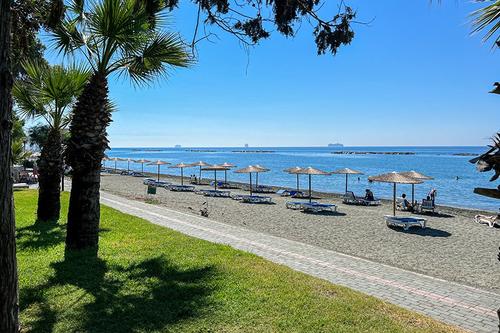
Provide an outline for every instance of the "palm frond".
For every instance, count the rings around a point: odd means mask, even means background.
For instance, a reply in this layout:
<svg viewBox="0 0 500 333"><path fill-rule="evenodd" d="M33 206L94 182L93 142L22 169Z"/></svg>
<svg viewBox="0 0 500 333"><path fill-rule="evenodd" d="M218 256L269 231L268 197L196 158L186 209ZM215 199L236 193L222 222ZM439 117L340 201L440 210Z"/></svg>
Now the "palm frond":
<svg viewBox="0 0 500 333"><path fill-rule="evenodd" d="M485 7L478 10L474 11L471 15L473 19L472 21L473 33L477 33L482 31L486 31L486 32L482 40L487 41L493 38L496 46L500 41L500 0L492 0L493 3Z"/></svg>
<svg viewBox="0 0 500 333"><path fill-rule="evenodd" d="M186 50L185 45L180 38L176 34L168 33L152 35L149 40L142 45L141 49L125 58L124 61L119 64L120 68L121 74L128 74L134 84L138 85L150 83L156 78L169 74L170 70L176 67L187 67L192 63L192 59Z"/></svg>

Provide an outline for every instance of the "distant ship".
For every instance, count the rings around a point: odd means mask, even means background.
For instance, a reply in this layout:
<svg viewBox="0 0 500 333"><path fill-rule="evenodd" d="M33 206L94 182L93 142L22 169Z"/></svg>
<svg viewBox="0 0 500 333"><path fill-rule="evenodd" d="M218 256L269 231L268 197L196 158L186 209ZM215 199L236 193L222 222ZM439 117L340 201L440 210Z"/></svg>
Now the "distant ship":
<svg viewBox="0 0 500 333"><path fill-rule="evenodd" d="M328 144L328 147L344 147L344 145L340 143L333 143Z"/></svg>
<svg viewBox="0 0 500 333"><path fill-rule="evenodd" d="M173 147L175 148L181 148L181 145L178 144Z"/></svg>
<svg viewBox="0 0 500 333"><path fill-rule="evenodd" d="M250 146L247 144L245 144L244 147L247 148Z"/></svg>

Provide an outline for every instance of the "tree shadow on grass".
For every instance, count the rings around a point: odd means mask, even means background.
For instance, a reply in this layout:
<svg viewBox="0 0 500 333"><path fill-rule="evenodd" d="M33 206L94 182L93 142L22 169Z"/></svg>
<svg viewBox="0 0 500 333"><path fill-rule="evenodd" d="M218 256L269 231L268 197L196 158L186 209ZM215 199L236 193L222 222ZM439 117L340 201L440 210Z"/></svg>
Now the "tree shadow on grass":
<svg viewBox="0 0 500 333"><path fill-rule="evenodd" d="M51 247L59 244L65 240L65 225L59 224L57 220L52 220L46 221L36 220L32 225L16 229L16 239L19 249L42 249Z"/></svg>
<svg viewBox="0 0 500 333"><path fill-rule="evenodd" d="M21 289L21 311L32 305L38 306L40 312L35 322L30 324L30 332L51 332L58 318L70 318L72 329L79 332L97 333L149 331L157 330L187 319L201 316L209 307L208 297L212 291L211 282L215 275L214 267L209 266L186 269L180 269L162 257L155 257L125 266L114 264L109 265L106 261L92 256L90 252L67 253L65 260L51 265L56 272L45 284L28 289ZM56 303L53 293L70 290L69 294L60 295L66 302L69 297L71 304L64 304L69 310L61 309L61 304L51 305ZM52 288L58 288L48 292Z"/></svg>

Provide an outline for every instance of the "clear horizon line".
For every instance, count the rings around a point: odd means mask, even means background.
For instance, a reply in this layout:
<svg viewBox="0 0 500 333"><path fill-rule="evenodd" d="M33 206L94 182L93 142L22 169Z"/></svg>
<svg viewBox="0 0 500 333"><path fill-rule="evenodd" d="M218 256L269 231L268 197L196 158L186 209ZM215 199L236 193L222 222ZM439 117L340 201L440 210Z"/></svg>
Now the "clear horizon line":
<svg viewBox="0 0 500 333"><path fill-rule="evenodd" d="M330 147L327 145L298 146L247 146L249 147L241 146L181 146L182 147L168 146L127 146L111 147L108 149L118 149L123 148L127 149L150 148L165 148L192 149L215 148L240 148L244 149L253 148L356 148L363 147L384 148L391 147L396 148L429 147L483 147L482 145L346 145L335 147L336 146Z"/></svg>

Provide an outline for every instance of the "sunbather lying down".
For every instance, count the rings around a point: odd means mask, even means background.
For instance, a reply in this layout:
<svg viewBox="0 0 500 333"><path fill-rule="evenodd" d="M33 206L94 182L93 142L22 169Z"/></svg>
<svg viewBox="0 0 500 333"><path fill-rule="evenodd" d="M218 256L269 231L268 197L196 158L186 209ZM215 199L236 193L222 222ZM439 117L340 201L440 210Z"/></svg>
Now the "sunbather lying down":
<svg viewBox="0 0 500 333"><path fill-rule="evenodd" d="M494 215L490 216L478 214L474 217L474 221L481 224L488 224L490 228L491 227L494 227L495 223L496 224L500 226L500 215Z"/></svg>

